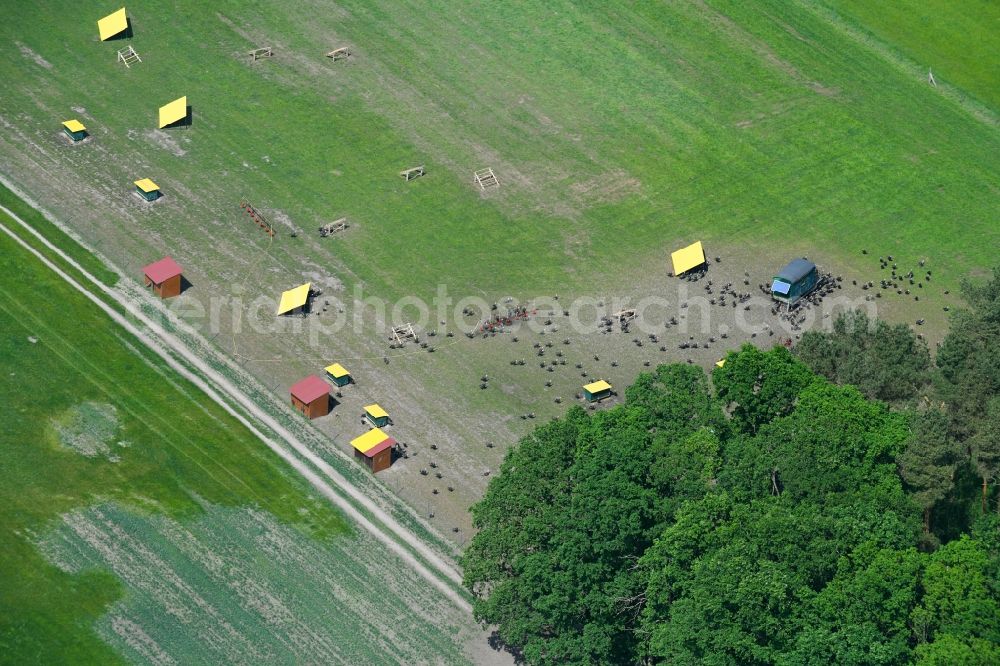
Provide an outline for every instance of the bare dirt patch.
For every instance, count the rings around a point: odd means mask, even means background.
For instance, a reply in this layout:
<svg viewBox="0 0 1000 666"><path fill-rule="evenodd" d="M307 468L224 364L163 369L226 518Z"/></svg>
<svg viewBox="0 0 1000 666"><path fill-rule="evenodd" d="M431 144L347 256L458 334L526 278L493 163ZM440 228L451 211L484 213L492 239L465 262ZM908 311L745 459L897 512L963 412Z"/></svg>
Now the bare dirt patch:
<svg viewBox="0 0 1000 666"><path fill-rule="evenodd" d="M144 133L143 136L155 145L166 150L171 153L179 157L185 156L186 152L181 146L179 141L164 131L157 129L153 129Z"/></svg>
<svg viewBox="0 0 1000 666"><path fill-rule="evenodd" d="M27 46L20 42L15 42L24 57L30 59L43 68L51 70L54 66L47 61L40 55Z"/></svg>
<svg viewBox="0 0 1000 666"><path fill-rule="evenodd" d="M87 457L107 456L111 451L119 424L116 408L113 405L87 401L73 408L52 420L52 425L57 435L58 441L61 445Z"/></svg>

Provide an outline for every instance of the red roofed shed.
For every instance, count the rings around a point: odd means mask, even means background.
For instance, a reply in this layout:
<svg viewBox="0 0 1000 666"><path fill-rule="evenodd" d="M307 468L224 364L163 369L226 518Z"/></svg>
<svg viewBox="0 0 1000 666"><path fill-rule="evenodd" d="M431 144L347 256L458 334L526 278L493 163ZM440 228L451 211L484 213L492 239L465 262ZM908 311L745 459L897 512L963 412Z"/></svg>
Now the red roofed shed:
<svg viewBox="0 0 1000 666"><path fill-rule="evenodd" d="M330 393L330 386L316 375L310 375L292 386L290 390L292 406L310 419L320 417L329 413Z"/></svg>
<svg viewBox="0 0 1000 666"><path fill-rule="evenodd" d="M145 285L152 288L154 293L163 298L167 298L181 294L182 268L168 255L160 260L148 265L143 268Z"/></svg>

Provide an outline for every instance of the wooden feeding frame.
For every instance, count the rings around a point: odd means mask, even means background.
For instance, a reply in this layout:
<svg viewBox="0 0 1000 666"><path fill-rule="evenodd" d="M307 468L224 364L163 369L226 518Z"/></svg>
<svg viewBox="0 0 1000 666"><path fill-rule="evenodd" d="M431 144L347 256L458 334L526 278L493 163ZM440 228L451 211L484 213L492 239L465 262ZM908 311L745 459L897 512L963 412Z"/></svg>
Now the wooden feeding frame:
<svg viewBox="0 0 1000 666"><path fill-rule="evenodd" d="M613 388L611 384L604 380L598 380L582 387L586 401L589 402L597 402L611 397Z"/></svg>
<svg viewBox="0 0 1000 666"><path fill-rule="evenodd" d="M340 47L326 53L326 57L331 58L334 62L347 59L351 55L349 47L345 46L344 47Z"/></svg>
<svg viewBox="0 0 1000 666"><path fill-rule="evenodd" d="M293 407L310 419L317 418L328 414L330 405L330 386L316 375L311 375L291 386L290 391L291 403Z"/></svg>
<svg viewBox="0 0 1000 666"><path fill-rule="evenodd" d="M495 187L499 187L499 181L491 168L486 168L474 172L475 181L479 184L482 190Z"/></svg>
<svg viewBox="0 0 1000 666"><path fill-rule="evenodd" d="M249 202L246 198L242 198L239 205L241 209L245 211L250 219L251 219L272 238L276 235L273 228L260 211Z"/></svg>
<svg viewBox="0 0 1000 666"><path fill-rule="evenodd" d="M117 51L117 61L124 63L128 69L133 64L142 62L140 57L131 45Z"/></svg>
<svg viewBox="0 0 1000 666"><path fill-rule="evenodd" d="M325 372L332 382L338 387L343 387L353 382L352 374L339 363L333 363L333 364L325 368Z"/></svg>
<svg viewBox="0 0 1000 666"><path fill-rule="evenodd" d="M152 202L157 200L163 196L158 185L148 178L134 181L136 195L146 201Z"/></svg>
<svg viewBox="0 0 1000 666"><path fill-rule="evenodd" d="M617 320L622 327L626 326L637 318L637 313L635 309L623 309L613 314L612 318Z"/></svg>
<svg viewBox="0 0 1000 666"><path fill-rule="evenodd" d="M392 327L389 340L394 342L402 346L408 340L412 340L415 342L419 342L416 332L415 332L411 323L407 323L402 325Z"/></svg>
<svg viewBox="0 0 1000 666"><path fill-rule="evenodd" d="M364 415L368 422L377 428L384 427L391 424L392 422L388 414L381 406L375 403L364 407Z"/></svg>
<svg viewBox="0 0 1000 666"><path fill-rule="evenodd" d="M311 293L311 283L305 283L295 288L282 292L276 314L279 316L293 314L304 314L307 307Z"/></svg>
<svg viewBox="0 0 1000 666"><path fill-rule="evenodd" d="M396 443L394 439L386 434L379 428L375 428L352 440L351 444L354 449L355 458L362 462L373 474L390 467L392 462L392 453Z"/></svg>
<svg viewBox="0 0 1000 666"><path fill-rule="evenodd" d="M251 60L251 63L256 62L258 59L269 58L273 57L272 47L262 47L260 48L255 48L249 52L249 56Z"/></svg>
<svg viewBox="0 0 1000 666"><path fill-rule="evenodd" d="M64 133L75 143L84 140L88 135L85 127L82 123L75 119L71 119L63 122L62 125Z"/></svg>
<svg viewBox="0 0 1000 666"><path fill-rule="evenodd" d="M319 233L321 237L326 237L345 230L349 225L346 216L332 222L322 225L319 229Z"/></svg>
<svg viewBox="0 0 1000 666"><path fill-rule="evenodd" d="M399 175L407 182L425 175L425 169L423 165L418 166L400 171Z"/></svg>
<svg viewBox="0 0 1000 666"><path fill-rule="evenodd" d="M168 298L179 295L182 289L182 269L169 255L160 260L143 267L144 285L151 288L153 293L162 298Z"/></svg>

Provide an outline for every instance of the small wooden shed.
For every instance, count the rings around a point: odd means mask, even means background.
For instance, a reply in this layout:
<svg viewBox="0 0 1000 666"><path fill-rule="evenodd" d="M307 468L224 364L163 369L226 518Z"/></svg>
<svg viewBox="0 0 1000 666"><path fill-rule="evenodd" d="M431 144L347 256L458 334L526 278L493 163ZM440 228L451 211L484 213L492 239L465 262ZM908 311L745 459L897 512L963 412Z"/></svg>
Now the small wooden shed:
<svg viewBox="0 0 1000 666"><path fill-rule="evenodd" d="M160 189L149 177L135 181L134 183L136 187L136 193L142 198L147 201L155 201L162 196Z"/></svg>
<svg viewBox="0 0 1000 666"><path fill-rule="evenodd" d="M771 293L773 298L790 306L809 293L815 287L819 280L818 270L815 264L803 258L798 258L788 263L773 279Z"/></svg>
<svg viewBox="0 0 1000 666"><path fill-rule="evenodd" d="M345 369L340 363L335 363L326 367L325 371L330 379L336 386L341 387L348 385L352 382L352 377L349 371Z"/></svg>
<svg viewBox="0 0 1000 666"><path fill-rule="evenodd" d="M391 423L388 413L380 406L376 403L364 407L366 419L377 428L383 427Z"/></svg>
<svg viewBox="0 0 1000 666"><path fill-rule="evenodd" d="M315 375L311 375L291 386L290 393L292 406L310 419L316 418L327 415L330 410L330 386L319 377Z"/></svg>
<svg viewBox="0 0 1000 666"><path fill-rule="evenodd" d="M146 287L151 287L153 292L161 298L168 298L179 295L182 289L182 268L169 255L143 268L144 282Z"/></svg>
<svg viewBox="0 0 1000 666"><path fill-rule="evenodd" d="M87 137L86 127L79 121L75 119L71 119L63 122L62 124L65 134L74 142L81 141Z"/></svg>
<svg viewBox="0 0 1000 666"><path fill-rule="evenodd" d="M396 443L394 439L390 437L377 427L354 439L351 443L354 449L355 458L367 466L373 474L391 467L393 449Z"/></svg>
<svg viewBox="0 0 1000 666"><path fill-rule="evenodd" d="M597 402L610 397L613 388L611 384L604 380L598 380L582 387L585 399L589 402Z"/></svg>

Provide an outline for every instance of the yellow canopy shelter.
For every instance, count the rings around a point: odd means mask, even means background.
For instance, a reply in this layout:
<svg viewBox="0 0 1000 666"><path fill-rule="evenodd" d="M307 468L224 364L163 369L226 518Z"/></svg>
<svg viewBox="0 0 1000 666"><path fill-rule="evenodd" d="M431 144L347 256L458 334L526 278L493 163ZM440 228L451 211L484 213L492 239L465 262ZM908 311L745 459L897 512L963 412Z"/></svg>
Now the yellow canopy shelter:
<svg viewBox="0 0 1000 666"><path fill-rule="evenodd" d="M146 193L153 192L159 190L159 188L150 178L145 178L140 180L134 181L135 186Z"/></svg>
<svg viewBox="0 0 1000 666"><path fill-rule="evenodd" d="M76 132L85 131L86 129L84 125L76 119L72 119L64 122L61 124L70 132Z"/></svg>
<svg viewBox="0 0 1000 666"><path fill-rule="evenodd" d="M612 386L606 380L600 380L583 386L584 390L592 394L595 394L612 389Z"/></svg>
<svg viewBox="0 0 1000 666"><path fill-rule="evenodd" d="M345 386L353 381L350 372L338 363L333 363L325 368L325 372L333 381L339 388Z"/></svg>
<svg viewBox="0 0 1000 666"><path fill-rule="evenodd" d="M128 28L128 21L125 8L124 7L98 20L98 25L100 40L104 41L117 35L124 31Z"/></svg>
<svg viewBox="0 0 1000 666"><path fill-rule="evenodd" d="M293 289L283 292L280 301L277 312L278 315L284 314L290 311L305 305L308 299L311 283L306 283Z"/></svg>
<svg viewBox="0 0 1000 666"><path fill-rule="evenodd" d="M698 241L684 248L677 250L671 254L674 275L678 276L705 263L705 256L701 241Z"/></svg>
<svg viewBox="0 0 1000 666"><path fill-rule="evenodd" d="M373 404L364 407L365 411L371 418L376 419L387 418L388 414L382 407L377 404Z"/></svg>
<svg viewBox="0 0 1000 666"><path fill-rule="evenodd" d="M187 115L187 97L183 96L159 108L159 128L163 128L184 119Z"/></svg>
<svg viewBox="0 0 1000 666"><path fill-rule="evenodd" d="M374 447L380 444L390 438L379 428L375 428L352 440L351 445L361 453L365 453Z"/></svg>
<svg viewBox="0 0 1000 666"><path fill-rule="evenodd" d="M346 370L340 363L335 363L331 365L326 367L325 370L330 375L335 378L339 378L350 375L349 371Z"/></svg>
<svg viewBox="0 0 1000 666"><path fill-rule="evenodd" d="M723 368L726 362L726 359L721 359L715 363L716 367Z"/></svg>

